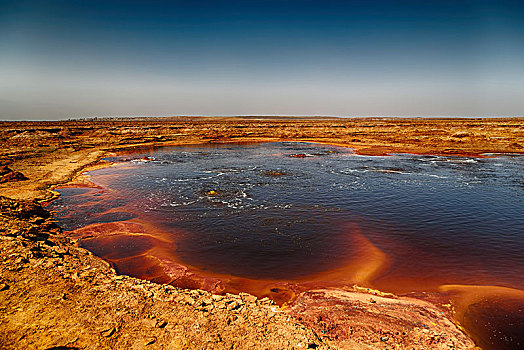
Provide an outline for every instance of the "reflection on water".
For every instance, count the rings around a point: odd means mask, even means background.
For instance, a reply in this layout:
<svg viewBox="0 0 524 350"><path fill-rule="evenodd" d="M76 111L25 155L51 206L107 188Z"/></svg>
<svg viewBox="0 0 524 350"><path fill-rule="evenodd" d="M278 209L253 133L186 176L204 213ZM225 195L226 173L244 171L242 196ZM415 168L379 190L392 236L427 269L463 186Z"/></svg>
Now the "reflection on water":
<svg viewBox="0 0 524 350"><path fill-rule="evenodd" d="M348 277L358 275L370 259L381 260L363 282L380 289L399 293L414 291L436 291L443 284L496 285L524 290L524 157L502 155L489 158L426 156L399 154L387 157L357 156L347 149L300 143L268 143L251 145L223 145L165 148L140 154L111 158L118 166L90 172L91 180L104 189L62 189L60 198L51 204L66 229L72 230L87 226L92 228L89 234L79 235L83 245L111 262L121 272L176 285L192 286L198 278L179 277L179 270L189 268L199 276L207 276L228 291L240 280L262 281L355 280ZM147 238L125 231L108 233L103 223L134 223L146 230ZM370 249L362 249L363 241L369 242ZM478 307L470 313L481 314Z"/></svg>

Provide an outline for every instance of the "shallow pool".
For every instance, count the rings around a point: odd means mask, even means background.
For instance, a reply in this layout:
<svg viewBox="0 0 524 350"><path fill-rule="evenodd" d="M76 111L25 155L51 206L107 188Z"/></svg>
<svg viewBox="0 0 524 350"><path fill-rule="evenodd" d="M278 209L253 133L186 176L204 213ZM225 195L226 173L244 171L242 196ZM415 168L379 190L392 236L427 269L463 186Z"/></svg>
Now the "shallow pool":
<svg viewBox="0 0 524 350"><path fill-rule="evenodd" d="M245 290L258 295L268 295L275 298L292 283L306 286L360 284L395 293L424 292L442 292L442 285L496 285L524 291L524 156L499 155L483 158L398 154L382 157L357 155L348 149L309 143L282 142L278 143L210 145L164 148L110 158L116 166L90 172L91 180L99 188L64 188L59 190L62 196L50 205L66 230L77 237L82 245L112 263L119 272L163 283L208 289L216 292ZM470 319L478 311L468 309L463 314ZM511 349L517 336L506 342ZM283 293L281 302L292 294Z"/></svg>

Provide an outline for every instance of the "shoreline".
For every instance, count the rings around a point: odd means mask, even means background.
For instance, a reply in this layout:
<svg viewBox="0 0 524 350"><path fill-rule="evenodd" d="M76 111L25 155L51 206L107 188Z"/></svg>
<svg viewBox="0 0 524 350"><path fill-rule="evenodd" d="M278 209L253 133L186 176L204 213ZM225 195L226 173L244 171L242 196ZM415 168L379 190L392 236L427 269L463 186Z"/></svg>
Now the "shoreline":
<svg viewBox="0 0 524 350"><path fill-rule="evenodd" d="M249 339L253 338L255 342L270 344L270 347L301 348L298 341L295 345L291 345L291 342L297 339L297 335L304 336L307 341L301 341L306 349L310 344L316 344L311 348L329 348L330 345L336 348L356 348L356 349L381 348L382 347L392 346L392 344L397 344L401 348L407 348L419 342L430 341L432 335L434 337L433 328L425 332L425 327L414 326L416 317L405 311L402 317L407 317L407 320L411 320L411 332L408 335L397 338L394 324L396 322L406 327L406 324L394 319L395 322L390 321L393 331L381 332L385 334L379 337L371 336L372 332L357 334L357 331L352 331L351 334L337 334L336 330L330 328L328 326L334 327L337 323L347 325L339 319L325 322L326 315L323 315L324 322L318 322L318 317L322 315L308 314L300 305L312 305L322 298L325 302L323 307L331 307L335 311L336 305L340 305L342 299L347 305L359 305L357 308L359 310L364 310L353 322L366 319L370 327L377 326L380 322L383 322L385 318L392 317L391 308L394 308L388 300L381 299L377 303L378 297L369 297L369 293L364 293L363 296L356 286L356 290L346 291L310 291L302 294L296 298L299 299L300 302L295 303L286 314L267 300L258 300L254 296L227 296L220 300L214 300L214 296L204 291L202 295L197 292L198 297L193 299L198 304L201 299L211 298L211 302L207 303L208 300L194 308L190 300L185 306L191 305L194 311L184 311L186 313L196 312L202 320L208 320L208 322L218 322L215 326L226 334L229 325L226 323L222 324L222 313L216 314L208 309L216 311L223 310L216 303L226 300L224 314L234 314L238 316L239 313L244 316L244 322L237 325L239 329L249 329L249 331L243 335ZM205 132L196 133L201 136L197 138L194 137L185 140L151 142L147 139L142 139L141 142L115 145L114 144L101 144L100 146L91 147L89 139L83 141L83 144L89 146L82 148L82 142L80 142L78 151L74 147L70 153L62 154L60 150L64 148L64 137L58 139L55 150L50 152L34 150L31 152L31 146L34 149L34 145L31 145L31 139L25 143L30 145L27 147L29 150L24 150L24 142L17 146L22 157L19 159L7 159L8 162L7 166L15 171L19 171L30 179L23 181L9 182L7 187L5 183L0 186L0 195L23 201L17 203L24 203L20 205L30 205L23 202L24 199L35 199L43 203L51 199L52 195L49 194L57 184L71 182L73 179L78 179L84 172L111 165L110 164L101 164L101 159L109 154L112 151L133 149L154 146L153 147L182 146L192 144L234 143L240 141L240 142L274 142L274 141L314 142L314 143L329 144L335 146L354 148L356 152L359 152L355 145L347 140L336 140L337 139L323 140L321 136L315 140L311 140L310 137L282 138L281 137L268 137L261 134L254 137L246 134L245 137L230 138L232 130L235 131L237 124L266 124L272 127L265 132L273 132L275 121L246 121L242 120L232 122L232 126L218 135L218 138L206 139L201 137ZM172 287L166 289L162 286L125 276L117 276L112 269L105 265L101 260L81 248L74 247L74 242L62 235L60 228L53 227L52 230L57 230L55 234L50 235L51 238L45 240L28 240L23 236L32 229L49 234L50 227L41 227L38 217L35 219L34 215L28 218L35 220L35 223L28 222L27 218L12 218L8 217L2 222L5 233L2 233L2 244L9 248L13 255L24 256L29 256L22 259L28 262L18 261L17 259L4 259L4 267L2 271L1 282L8 287L0 292L4 294L24 290L23 276L30 276L31 274L36 274L38 280L68 281L71 280L74 285L78 284L85 287L92 286L93 279L85 280L81 273L74 275L74 272L65 272L60 269L50 268L43 271L38 270L39 266L47 266L50 260L49 256L44 255L49 254L54 257L50 259L77 259L80 265L76 265L81 272L85 268L94 270L106 277L108 281L104 282L104 287L98 287L101 293L113 293L116 286L124 285L127 293L139 286L147 293L140 295L147 304L153 306L154 303L158 302L166 307L168 304L171 307L174 299L193 294L189 290L182 290ZM38 329L44 328L59 329L63 323L56 321L56 317L61 317L61 312L58 312L54 318L44 320L39 322L33 328L24 326L14 320L24 319L13 305L19 305L19 308L24 299L19 296L18 299L11 293L6 304L0 305L8 317L5 317L0 320L0 329L3 329L6 335L12 327L22 327L17 333L22 338L17 341L12 337L3 336L0 343L7 348L23 348L23 345L37 344L28 341L38 342L34 335L39 333ZM120 325L112 327L108 331L99 330L95 342L101 348L109 348L115 345L134 345L131 329L142 329L142 323L132 322L134 328L131 328ZM432 346L444 345L447 341L455 341L452 346L457 349L473 348L473 343L455 327L445 322L446 319L449 322L448 316L442 319L442 326L438 321L440 328L437 329L448 335ZM58 340L56 333L54 337L42 338L46 346L80 346L80 345L92 348L93 344L89 343L89 338L83 338L82 332L86 332L93 336L93 329L84 324L84 329L76 329L77 339L70 343ZM273 325L270 320L279 320L274 325L277 329L285 329L289 331L286 337L278 339L263 332L264 325L261 330L258 325L261 322L248 322L249 316L244 315L244 309L248 315L252 310L258 310L257 319L264 319ZM406 152L407 150L414 150L416 145L405 145L404 148L396 146L385 146L382 144L367 144L360 148L376 154L365 154L365 155L383 155L388 153L418 153L418 152ZM294 121L294 123L303 123L299 125L293 125L293 132L304 132L314 127L316 123L321 123L321 130L317 130L319 132L330 128L329 123L334 130L341 120L322 121L308 120L308 121ZM41 298L33 298L32 301L37 304L35 307L45 313L52 312L51 306L48 302L52 300L49 291L58 292L48 285L48 289ZM504 151L503 153L511 153L523 154L524 152L515 145L513 148L503 147L494 144L492 148L483 153L499 153L499 151ZM248 348L247 345L242 347L243 338L240 339L233 336L228 340L220 336L221 340L214 339L214 347L225 348L228 341L235 339L237 348ZM169 292L164 292L170 296L177 295L177 297L168 302L162 297L153 303L153 298L150 300L145 295L152 291L154 295L158 290L161 295L163 290L169 290ZM186 334L183 332L185 339L199 338L198 344L206 344L203 339L207 334L195 334L193 329ZM524 134L524 118L511 119L512 122L517 124L516 130ZM148 347L161 348L160 344L166 344L168 338L161 339L155 335L155 340ZM72 303L80 308L84 301L97 302L90 296L84 300L81 298ZM72 253L57 257L53 255L56 247ZM14 222L18 222L22 226L16 234L9 233ZM237 313L236 308L228 309L229 302L239 301L242 303ZM36 247L46 253L44 254L43 257L37 257L31 249ZM377 316L372 316L378 310L383 312L388 310L382 319L372 318ZM436 154L430 151L436 148L421 148L422 154ZM134 337L144 343L142 345L152 341L152 338L146 342L145 335ZM320 323L329 328L327 334L317 327ZM12 144L4 140L3 149L12 149ZM164 333L166 327L153 327L155 332ZM523 144L524 139L520 136L513 142L517 145ZM127 309L129 314L137 311L136 305ZM17 242L25 242L24 244L31 248L24 250ZM440 310L438 309L431 319L439 319ZM50 226L52 218L44 218L43 222ZM25 330L28 333L32 328L34 333L31 337L28 334L19 334ZM427 311L431 309L431 304L425 304L422 308ZM12 311L14 315L18 315L13 319L5 310ZM358 123L369 124L370 120L364 119ZM463 153L465 156L473 156L469 150ZM78 137L73 135L68 138L74 142ZM75 300L74 292L70 299L64 299L60 301ZM446 156L458 156L457 153L446 153ZM460 120L464 125L472 120ZM251 125L251 129L257 131L258 126ZM117 130L125 131L126 126L119 127ZM285 338L289 343L277 343ZM56 244L47 246L45 242L48 241ZM278 123L289 123L289 120L279 121ZM240 128L250 130L250 125ZM58 174L54 174L53 169L59 169ZM190 343L186 343L187 348L193 348ZM378 123L383 124L384 120L375 120ZM500 123L505 123L506 119L497 121ZM176 121L177 124L184 124L185 122ZM375 302L365 300L375 298ZM127 308L113 299L121 307ZM14 269L14 276L9 269ZM398 120L393 120L392 123L400 122ZM215 122L210 123L215 126L218 124ZM347 295L351 295L357 299L353 299ZM506 142L503 145L511 144L511 142ZM274 315L267 320L268 315ZM59 266L66 266L63 264L54 267L58 268ZM51 177L46 176L49 173L52 174ZM174 334L170 334L169 337L174 337ZM304 127L309 124L314 126ZM103 137L103 133L97 137ZM12 281L18 278L20 281ZM175 303L177 305L181 303L177 301ZM423 321L427 323L430 322L429 320ZM63 276L69 274L68 278ZM427 346L433 343L426 343ZM21 270L16 270L22 266ZM51 149L53 146L50 141ZM70 125L76 123L73 121ZM36 148L39 148L38 142ZM330 314L337 315L334 312ZM309 311L315 310L310 308ZM158 311L160 315L162 311ZM272 314L269 311L273 312L275 315ZM301 321L301 317L305 319ZM320 298L319 295L324 295ZM131 122L124 122L130 124Z"/></svg>
<svg viewBox="0 0 524 350"><path fill-rule="evenodd" d="M86 250L77 246L73 240L63 234L50 215L37 204L29 201L15 201L0 197L1 227L6 228L6 218L10 228L0 235L0 246L6 255L0 265L2 293L0 327L3 331L0 343L6 349L65 347L76 348L123 348L148 346L163 348L174 342L183 348L200 348L206 344L212 348L237 348L242 349L273 348L294 349L303 348L326 349L388 349L392 343L407 349L416 344L437 349L473 349L473 342L449 319L451 315L429 302L354 286L349 289L315 289L300 293L292 304L281 308L268 298L258 298L247 293L216 295L200 290L182 289L117 274L109 264ZM353 329L356 324L360 325L348 334L344 330ZM48 329L44 337L41 329Z"/></svg>

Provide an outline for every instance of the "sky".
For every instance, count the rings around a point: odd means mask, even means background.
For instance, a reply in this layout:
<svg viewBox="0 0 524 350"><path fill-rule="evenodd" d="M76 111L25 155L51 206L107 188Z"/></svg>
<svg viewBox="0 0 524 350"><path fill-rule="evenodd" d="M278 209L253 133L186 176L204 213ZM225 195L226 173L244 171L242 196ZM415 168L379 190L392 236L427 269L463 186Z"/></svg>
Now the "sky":
<svg viewBox="0 0 524 350"><path fill-rule="evenodd" d="M427 0L410 1L364 0L360 1L310 0L136 1L94 0L0 1L0 120L46 120L101 116L245 115L400 116L524 116L524 2L504 0L493 1Z"/></svg>

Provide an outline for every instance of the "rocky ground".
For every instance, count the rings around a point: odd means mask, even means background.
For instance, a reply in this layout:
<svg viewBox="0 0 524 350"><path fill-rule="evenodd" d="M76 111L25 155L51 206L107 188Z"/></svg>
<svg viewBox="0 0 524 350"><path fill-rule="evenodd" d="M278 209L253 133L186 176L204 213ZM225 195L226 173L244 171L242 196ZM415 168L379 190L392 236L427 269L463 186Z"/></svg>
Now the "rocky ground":
<svg viewBox="0 0 524 350"><path fill-rule="evenodd" d="M157 349L255 349L328 348L316 334L283 312L269 298L259 300L248 294L220 296L197 290L183 290L164 285L155 284L125 276L117 276L108 264L83 249L75 247L69 239L63 236L48 212L34 202L12 200L2 197L0 201L0 245L2 253L0 260L0 330L0 349L139 349L146 348Z"/></svg>
<svg viewBox="0 0 524 350"><path fill-rule="evenodd" d="M233 118L225 119L191 118L169 118L171 119L0 123L0 250L0 348L13 349L169 348L176 349L279 349L322 348L358 349L470 349L475 345L451 320L451 310L441 305L417 299L404 298L356 287L350 290L312 290L301 293L287 308L280 308L267 299L259 299L247 294L218 296L197 290L184 290L117 275L109 265L65 237L51 215L38 204L53 197L52 186L67 182L112 151L138 147L208 142L249 142L286 140L323 142L351 147L364 154L399 152L446 154L480 154L486 152L524 152L524 119L444 119L333 119L329 120Z"/></svg>

